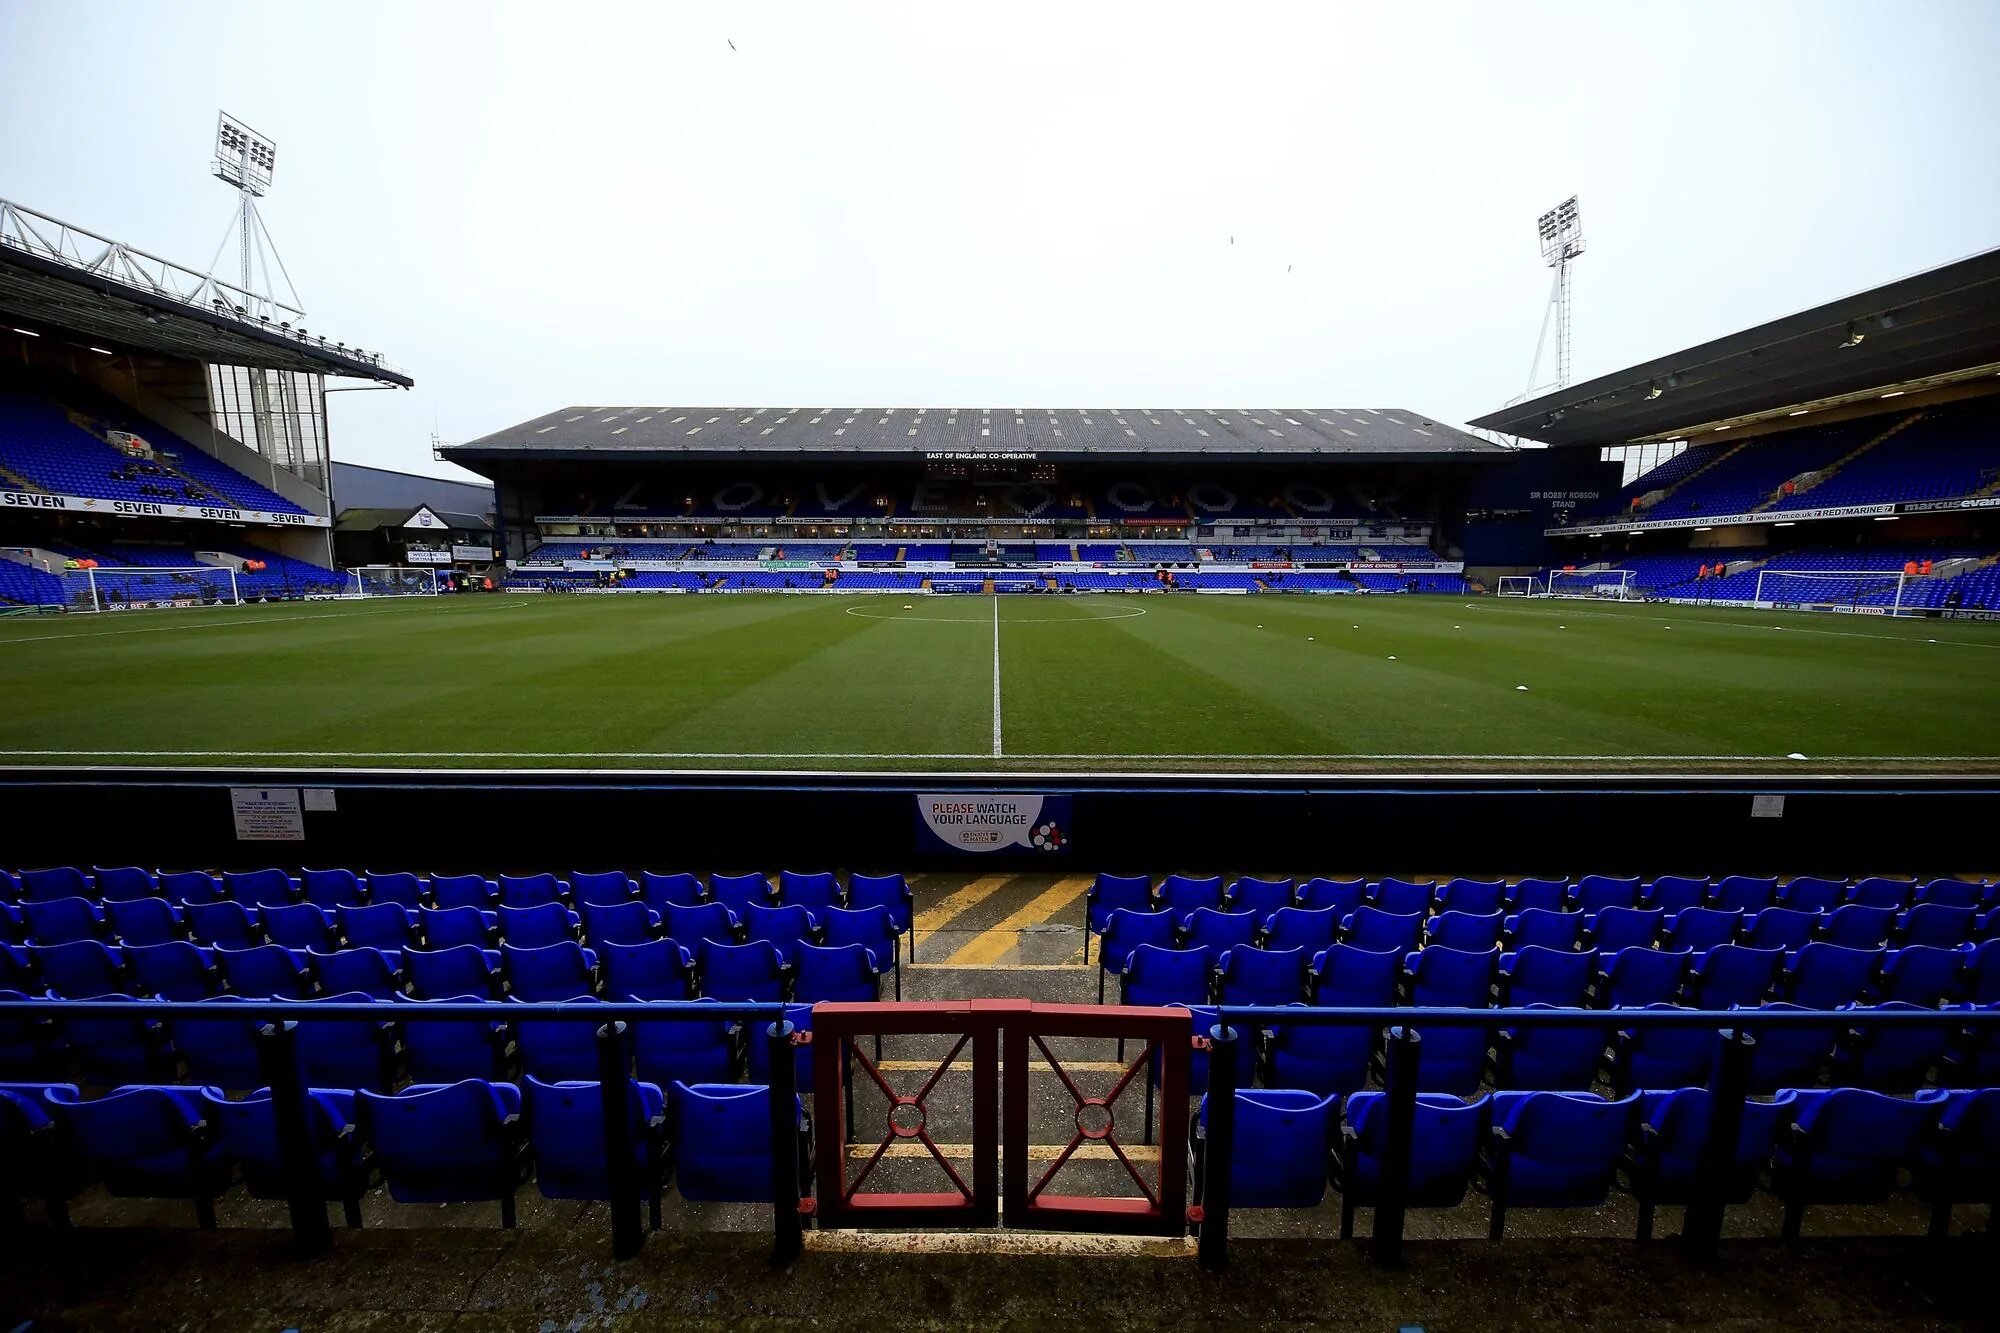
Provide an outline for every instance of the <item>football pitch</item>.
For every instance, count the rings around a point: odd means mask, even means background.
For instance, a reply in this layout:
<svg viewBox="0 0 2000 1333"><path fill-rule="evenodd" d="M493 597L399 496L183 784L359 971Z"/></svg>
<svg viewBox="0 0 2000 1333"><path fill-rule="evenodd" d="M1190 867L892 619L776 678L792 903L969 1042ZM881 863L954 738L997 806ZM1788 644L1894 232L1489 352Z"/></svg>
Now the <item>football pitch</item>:
<svg viewBox="0 0 2000 1333"><path fill-rule="evenodd" d="M2000 772L2000 625L1565 601L1399 596L516 596L297 604L0 620L1 761L18 764L855 770L1435 772Z"/></svg>

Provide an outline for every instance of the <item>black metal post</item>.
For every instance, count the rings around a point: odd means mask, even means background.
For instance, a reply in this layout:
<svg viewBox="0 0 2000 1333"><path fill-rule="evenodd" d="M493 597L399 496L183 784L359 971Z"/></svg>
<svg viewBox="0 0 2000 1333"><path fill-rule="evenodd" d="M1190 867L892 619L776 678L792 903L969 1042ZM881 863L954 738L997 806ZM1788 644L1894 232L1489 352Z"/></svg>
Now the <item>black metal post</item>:
<svg viewBox="0 0 2000 1333"><path fill-rule="evenodd" d="M1204 1268L1216 1272L1226 1268L1237 1083L1240 1033L1224 1024L1211 1029L1204 1143L1201 1216L1197 1261ZM1162 1143L1161 1152L1173 1151L1172 1144Z"/></svg>
<svg viewBox="0 0 2000 1333"><path fill-rule="evenodd" d="M1417 1031L1404 1027L1389 1028L1385 1051L1385 1108L1387 1115L1383 1156L1380 1168L1371 1250L1377 1262L1387 1265L1399 1264L1401 1260L1417 1098L1421 1038Z"/></svg>
<svg viewBox="0 0 2000 1333"><path fill-rule="evenodd" d="M1749 1032L1738 1028L1720 1031L1721 1047L1711 1078L1709 1116L1694 1183L1694 1191L1686 1209L1682 1237L1684 1249L1691 1259L1704 1264L1716 1256L1730 1186L1737 1174L1736 1161L1755 1039Z"/></svg>
<svg viewBox="0 0 2000 1333"><path fill-rule="evenodd" d="M641 1223L639 1176L635 1155L632 1110L637 1100L626 1058L627 1025L619 1020L599 1026L596 1036L606 1170L612 1228L613 1257L622 1260L636 1256L644 1243Z"/></svg>
<svg viewBox="0 0 2000 1333"><path fill-rule="evenodd" d="M775 1232L772 1259L773 1266L786 1266L795 1261L804 1248L800 1204L796 1066L791 1040L795 1025L782 1018L769 1026L767 1036L771 1165L771 1186Z"/></svg>
<svg viewBox="0 0 2000 1333"><path fill-rule="evenodd" d="M269 1087L278 1143L283 1162L287 1199L295 1247L305 1254L325 1253L332 1247L332 1231L326 1211L307 1112L304 1078L298 1055L296 1022L288 1020L260 1025L256 1040L261 1073Z"/></svg>

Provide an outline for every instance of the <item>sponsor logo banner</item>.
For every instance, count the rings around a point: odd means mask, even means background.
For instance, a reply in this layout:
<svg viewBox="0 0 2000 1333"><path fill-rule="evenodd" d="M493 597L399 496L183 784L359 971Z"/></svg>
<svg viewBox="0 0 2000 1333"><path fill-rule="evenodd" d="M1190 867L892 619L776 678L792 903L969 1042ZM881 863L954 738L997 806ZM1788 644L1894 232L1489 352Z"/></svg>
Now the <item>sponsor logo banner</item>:
<svg viewBox="0 0 2000 1333"><path fill-rule="evenodd" d="M1545 529L1545 535L1614 533L1648 530L1684 529L1697 527L1742 525L1807 520L1884 515L1896 512L1898 505L1884 503L1878 504L1806 509L1776 510L1734 514L1698 515L1620 522L1590 523Z"/></svg>
<svg viewBox="0 0 2000 1333"><path fill-rule="evenodd" d="M321 516L240 509L224 506L181 504L146 501L119 500L4 490L0 490L0 509L31 509L143 518L154 517L276 526L329 527L331 520Z"/></svg>
<svg viewBox="0 0 2000 1333"><path fill-rule="evenodd" d="M1066 850L1070 841L1068 796L973 792L919 794L915 797L919 840L927 849L942 846L958 852L986 853L1016 848L1055 854Z"/></svg>
<svg viewBox="0 0 2000 1333"><path fill-rule="evenodd" d="M1943 500L1903 502L1896 507L1899 513L1913 513L2000 508L2000 495Z"/></svg>
<svg viewBox="0 0 2000 1333"><path fill-rule="evenodd" d="M453 544L450 548L450 558L455 561L478 562L489 562L495 557L492 549L484 546Z"/></svg>

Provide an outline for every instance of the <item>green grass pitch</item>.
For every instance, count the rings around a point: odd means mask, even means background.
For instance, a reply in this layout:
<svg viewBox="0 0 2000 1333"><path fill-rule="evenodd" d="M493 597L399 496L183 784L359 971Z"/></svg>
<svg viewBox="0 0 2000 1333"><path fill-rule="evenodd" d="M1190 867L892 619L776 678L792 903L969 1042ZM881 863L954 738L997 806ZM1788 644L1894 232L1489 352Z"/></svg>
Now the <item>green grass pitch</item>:
<svg viewBox="0 0 2000 1333"><path fill-rule="evenodd" d="M525 594L0 620L1 762L317 766L1427 772L2000 770L2000 625L1488 597L966 596L545 596Z"/></svg>

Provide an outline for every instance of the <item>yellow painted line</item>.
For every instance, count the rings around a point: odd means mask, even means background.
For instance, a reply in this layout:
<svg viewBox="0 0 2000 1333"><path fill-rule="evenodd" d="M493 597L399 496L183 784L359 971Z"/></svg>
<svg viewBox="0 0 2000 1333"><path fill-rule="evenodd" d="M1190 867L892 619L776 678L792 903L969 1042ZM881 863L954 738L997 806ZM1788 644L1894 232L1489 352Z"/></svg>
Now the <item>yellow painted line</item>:
<svg viewBox="0 0 2000 1333"><path fill-rule="evenodd" d="M1013 972L1074 971L1094 970L1094 964L1087 970L1081 962L1080 950L1075 961L1045 964L1028 964L1001 962L991 963L926 962L906 963L904 969L935 970L961 970Z"/></svg>
<svg viewBox="0 0 2000 1333"><path fill-rule="evenodd" d="M947 961L962 966L981 966L994 964L1020 942L1020 932L1026 927L1047 922L1082 895L1093 882L1092 878L1079 876L1062 879L965 945Z"/></svg>
<svg viewBox="0 0 2000 1333"><path fill-rule="evenodd" d="M913 949L922 942L922 938L933 934L957 916L978 905L1011 880L1013 876L996 875L979 878L948 895L935 904L916 913L913 919Z"/></svg>
<svg viewBox="0 0 2000 1333"><path fill-rule="evenodd" d="M1101 1142L1085 1142L1071 1156L1071 1160L1112 1162L1116 1160L1109 1147ZM928 1160L931 1154L920 1142L909 1141L891 1144L883 1156L893 1159L915 1158ZM1135 1164L1157 1163L1159 1159L1159 1146L1136 1143L1125 1144L1120 1140L1125 1154ZM1026 1154L1031 1161L1052 1161L1064 1151L1062 1144L1030 1144ZM969 1160L974 1156L970 1143L938 1143L939 1154L949 1159ZM854 1143L847 1145L848 1157L865 1160L875 1155L877 1143Z"/></svg>
<svg viewBox="0 0 2000 1333"><path fill-rule="evenodd" d="M1116 1061L1065 1060L1062 1065L1065 1071L1087 1073L1123 1073L1130 1063L1122 1064ZM886 1059L877 1063L877 1068L885 1072L930 1072L936 1069L938 1061ZM1037 1057L1029 1065L1031 1072L1041 1073L1052 1072L1052 1067ZM962 1058L954 1064L952 1072L970 1071L971 1065Z"/></svg>

